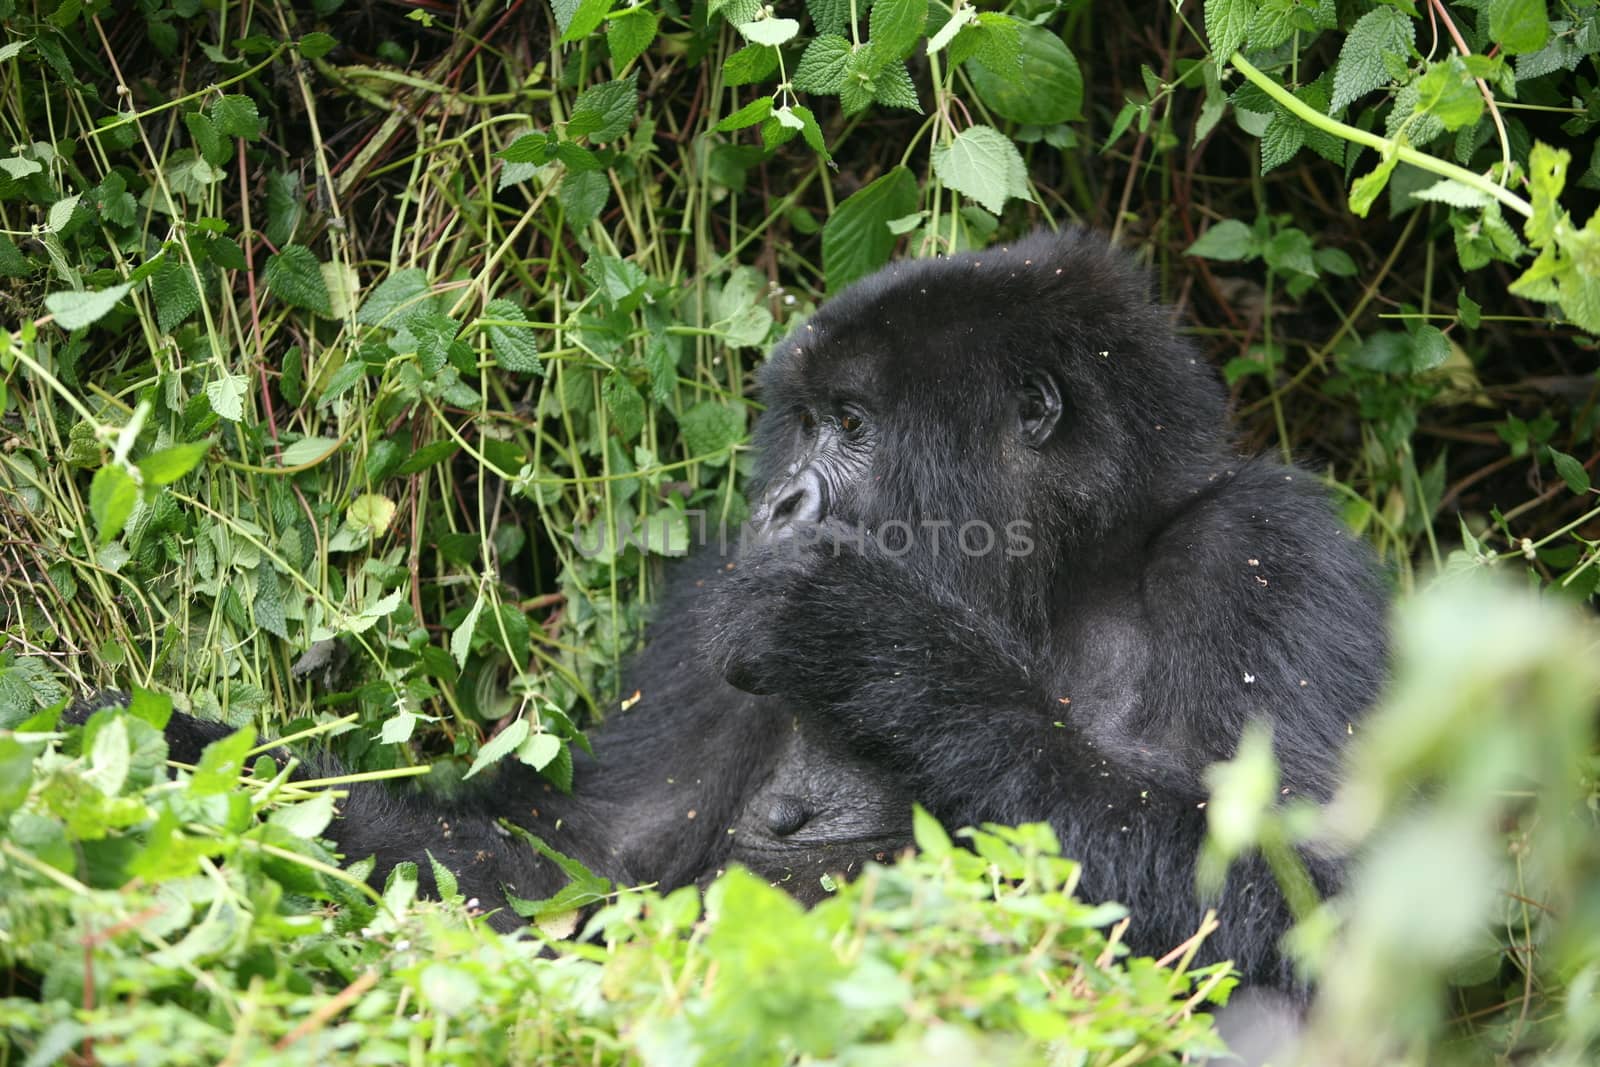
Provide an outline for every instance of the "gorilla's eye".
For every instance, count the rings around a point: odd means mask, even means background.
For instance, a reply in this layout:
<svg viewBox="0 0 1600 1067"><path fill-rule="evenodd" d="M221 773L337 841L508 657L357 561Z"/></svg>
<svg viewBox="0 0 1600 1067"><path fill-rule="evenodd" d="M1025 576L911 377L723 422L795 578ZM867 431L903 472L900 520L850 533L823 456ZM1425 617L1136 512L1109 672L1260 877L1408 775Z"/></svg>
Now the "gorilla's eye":
<svg viewBox="0 0 1600 1067"><path fill-rule="evenodd" d="M819 424L818 418L815 412L809 408L803 410L801 414L801 423L803 428L808 432L816 430Z"/></svg>
<svg viewBox="0 0 1600 1067"><path fill-rule="evenodd" d="M847 434L855 434L862 428L863 422L860 416L853 414L846 414L841 419L840 425L843 431Z"/></svg>

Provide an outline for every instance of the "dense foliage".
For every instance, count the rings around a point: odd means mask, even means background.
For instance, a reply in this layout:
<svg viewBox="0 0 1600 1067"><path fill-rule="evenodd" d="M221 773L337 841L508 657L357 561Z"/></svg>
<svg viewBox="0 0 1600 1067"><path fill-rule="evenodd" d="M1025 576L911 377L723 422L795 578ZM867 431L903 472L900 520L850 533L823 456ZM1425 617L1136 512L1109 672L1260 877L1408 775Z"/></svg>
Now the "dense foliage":
<svg viewBox="0 0 1600 1067"><path fill-rule="evenodd" d="M325 740L363 775L440 779L518 758L565 787L580 729L626 706L615 675L666 559L714 524L742 517L748 390L760 353L816 301L897 254L928 255L1003 240L1041 222L1095 224L1140 253L1233 389L1247 447L1276 449L1311 464L1409 597L1436 572L1522 573L1542 600L1591 604L1600 581L1600 5L1593 0L1208 0L1139 9L1041 0L0 0L0 1009L12 1063L301 1060L310 1044L376 1060L775 1062L793 1058L1131 1063L1203 1048L1206 997L1224 995L1220 977L1135 965L1123 971L1101 930L1115 912L1073 902L1070 867L1037 830L990 832L972 854L947 850L925 826L923 858L875 873L810 914L736 875L702 909L694 896L622 893L590 921L594 942L542 958L465 920L461 905L419 906L401 877L386 908L314 840L332 814L271 765L241 780L256 737L243 733L169 784L158 730L167 696L61 735L52 710L69 694L108 684L168 693L173 704L256 734ZM1300 940L1327 993L1311 1016L1320 1062L1471 1062L1509 1054L1588 1063L1600 1027L1591 722L1595 637L1552 604L1437 590L1408 608L1400 683L1364 742L1356 783L1328 812L1280 811L1263 745L1217 773L1217 860L1260 843L1292 878L1290 841L1321 833L1366 843L1374 858L1346 898L1309 903Z"/></svg>

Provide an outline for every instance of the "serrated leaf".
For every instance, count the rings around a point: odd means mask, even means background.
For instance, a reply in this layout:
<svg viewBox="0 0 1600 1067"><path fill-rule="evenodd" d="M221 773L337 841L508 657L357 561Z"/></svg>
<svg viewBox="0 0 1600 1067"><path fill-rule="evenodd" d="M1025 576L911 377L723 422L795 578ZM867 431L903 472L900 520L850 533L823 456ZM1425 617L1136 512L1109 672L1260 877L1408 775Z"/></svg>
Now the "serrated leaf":
<svg viewBox="0 0 1600 1067"><path fill-rule="evenodd" d="M873 0L869 18L869 38L885 57L902 59L910 53L915 43L922 35L927 19L928 0Z"/></svg>
<svg viewBox="0 0 1600 1067"><path fill-rule="evenodd" d="M734 112L716 124L715 129L720 132L729 132L751 126L763 121L770 117L772 110L772 97L762 96Z"/></svg>
<svg viewBox="0 0 1600 1067"><path fill-rule="evenodd" d="M543 366L538 357L538 350L532 327L512 324L528 322L525 312L516 302L502 297L489 302L485 307L483 315L484 319L503 320L504 324L488 323L484 326L495 361L501 367L514 373L543 375Z"/></svg>
<svg viewBox="0 0 1600 1067"><path fill-rule="evenodd" d="M91 483L90 498L90 514L95 523L100 544L107 544L121 532L131 514L138 497L138 488L125 469L114 463L98 470Z"/></svg>
<svg viewBox="0 0 1600 1067"><path fill-rule="evenodd" d="M102 290L95 291L61 292L46 294L44 304L60 328L69 331L85 328L108 314L132 287L127 283L121 283Z"/></svg>
<svg viewBox="0 0 1600 1067"><path fill-rule="evenodd" d="M226 374L207 383L205 387L205 393L212 410L220 417L237 423L243 416L243 399L250 383L247 376L235 374Z"/></svg>
<svg viewBox="0 0 1600 1067"><path fill-rule="evenodd" d="M793 80L796 89L806 92L831 94L840 92L852 50L849 40L839 35L824 34L812 40L803 54L795 72Z"/></svg>
<svg viewBox="0 0 1600 1067"><path fill-rule="evenodd" d="M319 59L331 52L338 45L338 41L326 32L315 31L302 36L297 43L297 49L303 57L309 60Z"/></svg>
<svg viewBox="0 0 1600 1067"><path fill-rule="evenodd" d="M1570 455L1551 448L1550 455L1556 470L1573 493L1584 494L1589 492L1591 485L1589 474L1580 461Z"/></svg>
<svg viewBox="0 0 1600 1067"><path fill-rule="evenodd" d="M208 439L200 441L176 445L146 456L137 462L143 484L148 487L158 487L174 483L195 468L208 454L213 442Z"/></svg>
<svg viewBox="0 0 1600 1067"><path fill-rule="evenodd" d="M842 34L850 12L849 0L806 0L806 7L811 16L814 28L818 34Z"/></svg>
<svg viewBox="0 0 1600 1067"><path fill-rule="evenodd" d="M1484 109L1484 99L1459 56L1451 55L1447 59L1429 64L1428 70L1417 82L1417 114L1434 118L1449 132L1477 123Z"/></svg>
<svg viewBox="0 0 1600 1067"><path fill-rule="evenodd" d="M1257 6L1255 0L1204 0L1205 31L1212 48L1212 53L1219 64L1225 64L1229 58L1242 47Z"/></svg>
<svg viewBox="0 0 1600 1067"><path fill-rule="evenodd" d="M428 292L426 272L418 268L405 268L393 272L369 292L356 315L356 321L362 325L394 327L402 316L420 305Z"/></svg>
<svg viewBox="0 0 1600 1067"><path fill-rule="evenodd" d="M1265 174L1292 159L1304 143L1304 126L1286 110L1279 108L1273 112L1272 118L1262 135L1260 143L1260 174Z"/></svg>
<svg viewBox="0 0 1600 1067"><path fill-rule="evenodd" d="M614 428L624 441L632 441L637 438L644 425L646 414L644 400L632 383L614 370L606 376L602 388L602 394Z"/></svg>
<svg viewBox="0 0 1600 1067"><path fill-rule="evenodd" d="M1427 187L1412 191L1411 195L1418 199L1449 204L1459 208L1479 208L1487 206L1492 200L1491 195L1453 179L1443 179Z"/></svg>
<svg viewBox="0 0 1600 1067"><path fill-rule="evenodd" d="M814 114L807 108L797 104L792 107L792 113L800 119L802 136L806 142L824 161L833 159L826 148L822 132Z"/></svg>
<svg viewBox="0 0 1600 1067"><path fill-rule="evenodd" d="M1253 229L1241 221L1234 219L1226 219L1213 225L1185 250L1184 254L1213 260L1234 262L1252 258L1260 252Z"/></svg>
<svg viewBox="0 0 1600 1067"><path fill-rule="evenodd" d="M452 901L460 896L457 879L455 875L434 857L431 851L425 850L439 899L446 901Z"/></svg>
<svg viewBox="0 0 1600 1067"><path fill-rule="evenodd" d="M1058 36L1037 26L1021 26L1018 30L1018 59L1012 64L1016 72L1003 74L991 69L981 56L975 56L966 66L977 93L989 108L1002 117L1021 124L1048 126L1073 121L1081 117L1084 88L1082 74L1076 59Z"/></svg>
<svg viewBox="0 0 1600 1067"><path fill-rule="evenodd" d="M1389 82L1390 76L1384 61L1385 55L1408 60L1415 36L1415 23L1393 7L1379 6L1368 12L1357 21L1343 43L1335 69L1333 90L1329 112L1337 114L1354 101Z"/></svg>
<svg viewBox="0 0 1600 1067"><path fill-rule="evenodd" d="M516 756L519 761L536 770L541 771L560 755L563 746L559 737L549 733L534 733L527 737L526 741L519 747Z"/></svg>
<svg viewBox="0 0 1600 1067"><path fill-rule="evenodd" d="M872 99L881 105L908 109L922 113L914 83L904 62L895 61L875 74L872 79Z"/></svg>
<svg viewBox="0 0 1600 1067"><path fill-rule="evenodd" d="M728 57L724 62L722 71L724 86L735 87L750 84L764 80L778 69L778 51L774 48L762 45L751 44L743 47ZM801 87L796 80L796 88Z"/></svg>
<svg viewBox="0 0 1600 1067"><path fill-rule="evenodd" d="M469 779L485 768L497 762L518 749L528 737L530 725L526 718L517 718L482 746L467 772L463 775L463 779Z"/></svg>
<svg viewBox="0 0 1600 1067"><path fill-rule="evenodd" d="M975 125L964 130L949 142L935 147L932 153L932 169L944 185L975 200L985 208L998 216L1008 198L1032 199L1028 185L1026 167L1015 145L999 131L987 126Z"/></svg>
<svg viewBox="0 0 1600 1067"><path fill-rule="evenodd" d="M823 228L822 245L823 262L829 290L836 292L852 281L886 264L895 244L895 237L888 229L889 222L909 214L917 208L917 181L908 168L898 165L836 206Z"/></svg>
<svg viewBox="0 0 1600 1067"><path fill-rule="evenodd" d="M568 138L586 137L592 144L604 144L620 138L630 127L638 108L637 71L623 78L593 86L581 93L575 103L566 130Z"/></svg>
<svg viewBox="0 0 1600 1067"><path fill-rule="evenodd" d="M174 256L169 256L165 263L149 280L150 291L156 305L158 327L162 333L169 333L183 322L200 307L200 296L189 267Z"/></svg>
<svg viewBox="0 0 1600 1067"><path fill-rule="evenodd" d="M256 594L252 603L252 618L259 629L286 641L289 636L281 583L269 560L263 555L256 571Z"/></svg>
<svg viewBox="0 0 1600 1067"><path fill-rule="evenodd" d="M450 641L450 650L457 663L458 668L464 668L470 651L478 619L484 607L485 600L481 584L473 604L462 621L452 633Z"/></svg>
<svg viewBox="0 0 1600 1067"><path fill-rule="evenodd" d="M332 308L327 286L321 270L321 264L313 252L304 245L285 245L280 252L269 257L265 266L264 279L267 288L286 303L326 316L331 316Z"/></svg>
<svg viewBox="0 0 1600 1067"><path fill-rule="evenodd" d="M211 107L210 118L222 135L253 141L260 139L264 125L253 98L239 93L221 96Z"/></svg>
<svg viewBox="0 0 1600 1067"><path fill-rule="evenodd" d="M220 132L209 118L198 112L189 112L182 117L197 152L209 162L219 165L226 160L231 148L231 142L225 142Z"/></svg>
<svg viewBox="0 0 1600 1067"><path fill-rule="evenodd" d="M742 407L715 400L706 400L683 412L679 417L679 427L687 454L692 458L714 457L725 452L745 437L746 416Z"/></svg>
<svg viewBox="0 0 1600 1067"><path fill-rule="evenodd" d="M925 55L933 55L944 49L955 37L960 30L976 22L977 18L976 9L964 6L954 12L950 18L929 38L925 50Z"/></svg>
<svg viewBox="0 0 1600 1067"><path fill-rule="evenodd" d="M555 147L548 135L539 131L519 136L508 146L496 153L498 157L509 163L527 163L544 166L553 160Z"/></svg>
<svg viewBox="0 0 1600 1067"><path fill-rule="evenodd" d="M637 6L609 22L606 35L607 45L616 69L625 67L645 51L655 39L659 26L659 18L656 12Z"/></svg>
<svg viewBox="0 0 1600 1067"><path fill-rule="evenodd" d="M606 175L600 171L578 170L569 169L563 177L557 192L557 200L565 213L567 225L574 230L580 230L599 217L609 198L612 186Z"/></svg>

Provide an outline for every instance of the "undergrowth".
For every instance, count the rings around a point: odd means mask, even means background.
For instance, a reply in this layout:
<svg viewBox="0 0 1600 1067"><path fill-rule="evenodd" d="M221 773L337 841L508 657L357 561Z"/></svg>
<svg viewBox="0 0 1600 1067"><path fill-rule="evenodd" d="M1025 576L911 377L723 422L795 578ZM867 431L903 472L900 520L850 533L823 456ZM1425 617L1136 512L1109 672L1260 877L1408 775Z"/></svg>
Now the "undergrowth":
<svg viewBox="0 0 1600 1067"><path fill-rule="evenodd" d="M165 783L153 709L58 740L46 708L108 683L167 694L179 709L273 735L323 734L358 774L458 776L495 759L520 759L564 787L584 726L629 704L616 679L662 571L709 524L741 520L750 373L769 344L825 296L897 254L929 255L1003 240L1036 224L1088 223L1135 250L1231 388L1245 446L1309 463L1409 596L1439 571L1515 570L1547 600L1592 604L1600 576L1595 330L1600 329L1600 9L1593 0L1212 1L1131 11L1080 2L710 2L253 3L0 3L0 325L0 752L7 1030L19 1062L300 1057L307 1039L381 1060L568 1057L683 1061L761 1046L779 1056L992 1059L1078 1041L1095 1064L1201 1047L1185 975L1113 966L1040 839L987 837L1018 890L987 897L967 854L940 852L872 876L806 917L742 879L718 890L737 919L696 926L699 904L625 894L599 940L553 965L393 886L390 910L373 907L313 841L325 813L263 767L249 792L226 774ZM1494 765L1460 786L1468 846L1404 865L1379 894L1325 910L1303 935L1330 991L1318 1033L1351 1055L1449 1062L1538 1049L1580 1063L1592 1039L1595 962L1588 843L1534 831L1585 821L1594 645L1573 625L1493 599L1467 602L1483 629L1422 631L1415 673L1515 645L1519 657L1460 698L1396 697L1412 721L1447 722L1433 760L1389 763L1363 814L1318 817L1364 841L1402 832L1393 783ZM1430 955L1376 902L1419 892L1469 898L1437 945L1499 919L1471 961L1449 946ZM1241 801L1235 842L1311 833ZM815 971L763 1000L769 960L811 959ZM1558 667L1575 688L1483 712ZM860 1024L829 1045L800 1024L827 1009ZM1233 784L1258 799L1271 770L1241 758ZM1568 764L1537 747L1541 729L1569 740ZM1483 823L1514 831L1487 859Z"/></svg>

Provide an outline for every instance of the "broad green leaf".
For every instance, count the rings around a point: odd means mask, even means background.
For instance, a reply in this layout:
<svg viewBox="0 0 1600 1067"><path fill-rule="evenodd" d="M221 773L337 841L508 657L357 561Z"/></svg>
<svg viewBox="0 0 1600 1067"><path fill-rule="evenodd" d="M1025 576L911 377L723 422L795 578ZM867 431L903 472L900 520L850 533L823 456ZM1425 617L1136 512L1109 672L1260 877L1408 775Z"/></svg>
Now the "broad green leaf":
<svg viewBox="0 0 1600 1067"><path fill-rule="evenodd" d="M763 121L770 117L772 110L772 98L768 96L761 96L718 122L715 129L720 132L728 132L748 127Z"/></svg>
<svg viewBox="0 0 1600 1067"><path fill-rule="evenodd" d="M831 94L840 92L851 53L850 41L841 36L824 34L813 39L808 45L796 69L793 80L796 89L806 92Z"/></svg>
<svg viewBox="0 0 1600 1067"><path fill-rule="evenodd" d="M869 18L869 38L882 56L902 59L910 54L915 43L922 35L927 20L928 0L873 0Z"/></svg>
<svg viewBox="0 0 1600 1067"><path fill-rule="evenodd" d="M751 44L743 47L728 57L724 62L722 71L724 84L730 88L763 81L778 69L779 52L773 47ZM798 71L796 77L796 88L804 88L798 84Z"/></svg>
<svg viewBox="0 0 1600 1067"><path fill-rule="evenodd" d="M873 75L870 87L872 100L880 105L907 109L922 112L914 83L904 62L896 60Z"/></svg>
<svg viewBox="0 0 1600 1067"><path fill-rule="evenodd" d="M482 746L463 778L470 778L518 749L527 738L530 730L530 724L526 718L518 718L508 725Z"/></svg>
<svg viewBox="0 0 1600 1067"><path fill-rule="evenodd" d="M1489 0L1489 38L1499 44L1506 54L1516 55L1538 52L1545 45L1550 33L1546 0Z"/></svg>
<svg viewBox="0 0 1600 1067"><path fill-rule="evenodd" d="M268 815L268 823L278 827L297 837L308 840L317 838L330 824L335 812L335 798L332 792L321 792L311 799L277 808Z"/></svg>
<svg viewBox="0 0 1600 1067"><path fill-rule="evenodd" d="M308 60L313 60L321 58L337 47L338 41L329 34L317 31L306 34L299 39L296 46L301 55Z"/></svg>
<svg viewBox="0 0 1600 1067"><path fill-rule="evenodd" d="M539 359L536 341L531 325L521 326L515 324L528 322L525 312L516 302L505 298L497 298L484 307L483 318L489 320L502 320L502 323L488 322L484 326L497 365L514 373L543 375L543 366Z"/></svg>
<svg viewBox="0 0 1600 1067"><path fill-rule="evenodd" d="M566 131L568 138L587 137L592 144L603 144L620 138L631 126L638 107L637 71L624 78L592 86L579 95L573 107Z"/></svg>
<svg viewBox="0 0 1600 1067"><path fill-rule="evenodd" d="M1484 110L1484 98L1460 57L1451 54L1447 59L1431 63L1425 74L1418 80L1416 114L1436 118L1448 132L1476 123Z"/></svg>
<svg viewBox="0 0 1600 1067"><path fill-rule="evenodd" d="M287 245L278 253L269 257L265 266L264 279L267 288L286 303L327 316L332 316L331 301L320 263L313 252L304 245Z"/></svg>
<svg viewBox="0 0 1600 1067"><path fill-rule="evenodd" d="M188 786L188 794L194 797L217 795L234 790L245 767L245 756L254 745L255 729L247 725L226 737L213 742L205 747Z"/></svg>
<svg viewBox="0 0 1600 1067"><path fill-rule="evenodd" d="M1417 199L1445 203L1458 208L1478 208L1485 207L1493 200L1489 194L1453 179L1443 179L1429 186L1414 191L1410 194Z"/></svg>
<svg viewBox="0 0 1600 1067"><path fill-rule="evenodd" d="M243 416L243 400L249 385L248 377L237 374L225 374L220 377L207 383L205 387L205 394L212 409L218 416L229 421L238 422Z"/></svg>
<svg viewBox="0 0 1600 1067"><path fill-rule="evenodd" d="M516 754L517 760L536 770L542 770L560 755L563 746L559 737L550 733L534 733L527 737L526 741L520 746Z"/></svg>
<svg viewBox="0 0 1600 1067"><path fill-rule="evenodd" d="M1240 261L1255 257L1260 251L1253 229L1240 220L1226 219L1211 226L1185 250L1183 254L1221 261Z"/></svg>
<svg viewBox="0 0 1600 1067"><path fill-rule="evenodd" d="M1391 79L1384 56L1404 60L1409 58L1415 35L1414 21L1392 7L1379 6L1360 17L1345 39L1336 65L1330 111L1337 114L1355 100L1388 83Z"/></svg>
<svg viewBox="0 0 1600 1067"><path fill-rule="evenodd" d="M370 326L395 326L399 318L421 304L428 293L426 272L418 268L404 268L393 272L369 292L356 315L356 322Z"/></svg>
<svg viewBox="0 0 1600 1067"><path fill-rule="evenodd" d="M158 329L168 334L200 308L200 295L189 266L170 254L161 269L151 276L148 284L156 305Z"/></svg>
<svg viewBox="0 0 1600 1067"><path fill-rule="evenodd" d="M1557 228L1566 215L1558 200L1564 188L1572 154L1565 149L1556 149L1542 142L1536 142L1530 153L1528 167L1532 213L1523 228L1530 246L1536 249L1546 248L1554 240Z"/></svg>
<svg viewBox="0 0 1600 1067"><path fill-rule="evenodd" d="M636 7L608 22L606 40L616 70L625 67L645 51L656 37L659 25L659 17L655 12L641 7Z"/></svg>
<svg viewBox="0 0 1600 1067"><path fill-rule="evenodd" d="M646 413L643 397L629 380L614 370L606 376L602 388L603 397L614 428L624 441L632 441L637 438L644 425Z"/></svg>
<svg viewBox="0 0 1600 1067"><path fill-rule="evenodd" d="M308 436L294 442L283 449L280 459L281 464L285 467L299 467L331 457L338 443L336 439L319 436Z"/></svg>
<svg viewBox="0 0 1600 1067"><path fill-rule="evenodd" d="M176 445L146 456L137 463L143 484L148 487L164 486L175 482L193 469L210 451L212 440L206 440Z"/></svg>
<svg viewBox="0 0 1600 1067"><path fill-rule="evenodd" d="M485 599L481 583L474 602L462 621L452 633L450 641L450 650L457 663L458 668L464 668L470 651L478 619L484 607Z"/></svg>
<svg viewBox="0 0 1600 1067"><path fill-rule="evenodd" d="M1591 485L1589 474L1580 461L1570 455L1551 448L1550 453L1552 461L1558 473L1574 493L1585 494L1589 492Z"/></svg>
<svg viewBox="0 0 1600 1067"><path fill-rule="evenodd" d="M992 127L977 125L964 130L949 142L935 147L932 153L932 166L935 174L944 185L975 200L988 210L998 215L1009 198L1032 200L1026 168L1020 154L1011 140Z"/></svg>
<svg viewBox="0 0 1600 1067"><path fill-rule="evenodd" d="M534 132L519 136L509 145L496 154L509 163L530 163L542 166L553 161L555 146L546 133Z"/></svg>
<svg viewBox="0 0 1600 1067"><path fill-rule="evenodd" d="M686 451L692 459L718 455L744 439L746 416L743 407L708 399L683 412L678 420Z"/></svg>
<svg viewBox="0 0 1600 1067"><path fill-rule="evenodd" d="M557 191L557 199L565 214L567 225L574 230L580 230L599 217L612 192L610 182L605 174L597 170L576 170L568 168Z"/></svg>
<svg viewBox="0 0 1600 1067"><path fill-rule="evenodd" d="M890 222L916 210L918 189L916 179L908 168L898 165L839 204L824 225L822 239L823 263L829 290L833 292L886 264L895 245L895 236L887 229Z"/></svg>
<svg viewBox="0 0 1600 1067"><path fill-rule="evenodd" d="M120 534L138 498L138 488L129 474L119 465L113 463L98 470L91 483L90 496L90 511L98 532L99 543L105 545Z"/></svg>
<svg viewBox="0 0 1600 1067"><path fill-rule="evenodd" d="M1268 126L1261 136L1260 147L1260 173L1265 174L1292 159L1305 142L1304 125L1285 109L1275 108Z"/></svg>
<svg viewBox="0 0 1600 1067"><path fill-rule="evenodd" d="M1081 116L1084 93L1083 78L1076 59L1058 36L1037 26L1021 26L1019 32L1021 69L1013 74L992 71L980 56L967 62L968 74L984 103L998 115L1017 123L1046 126L1073 121Z"/></svg>
<svg viewBox="0 0 1600 1067"><path fill-rule="evenodd" d="M253 141L260 139L264 125L253 97L241 94L231 94L220 97L211 107L210 118L223 135Z"/></svg>
<svg viewBox="0 0 1600 1067"><path fill-rule="evenodd" d="M100 291L60 292L47 294L44 299L45 308L52 314L57 325L67 331L81 329L97 321L112 310L132 287L127 283L121 283Z"/></svg>
<svg viewBox="0 0 1600 1067"><path fill-rule="evenodd" d="M599 26L614 5L617 0L580 0L573 11L569 23L564 29L559 43L570 43L588 36Z"/></svg>
<svg viewBox="0 0 1600 1067"><path fill-rule="evenodd" d="M811 110L801 105L795 105L789 109L801 122L801 133L808 146L826 161L833 159L827 149L820 126Z"/></svg>
<svg viewBox="0 0 1600 1067"><path fill-rule="evenodd" d="M976 22L978 14L974 8L964 5L952 15L928 41L924 53L931 56L944 49L954 38L961 29Z"/></svg>

